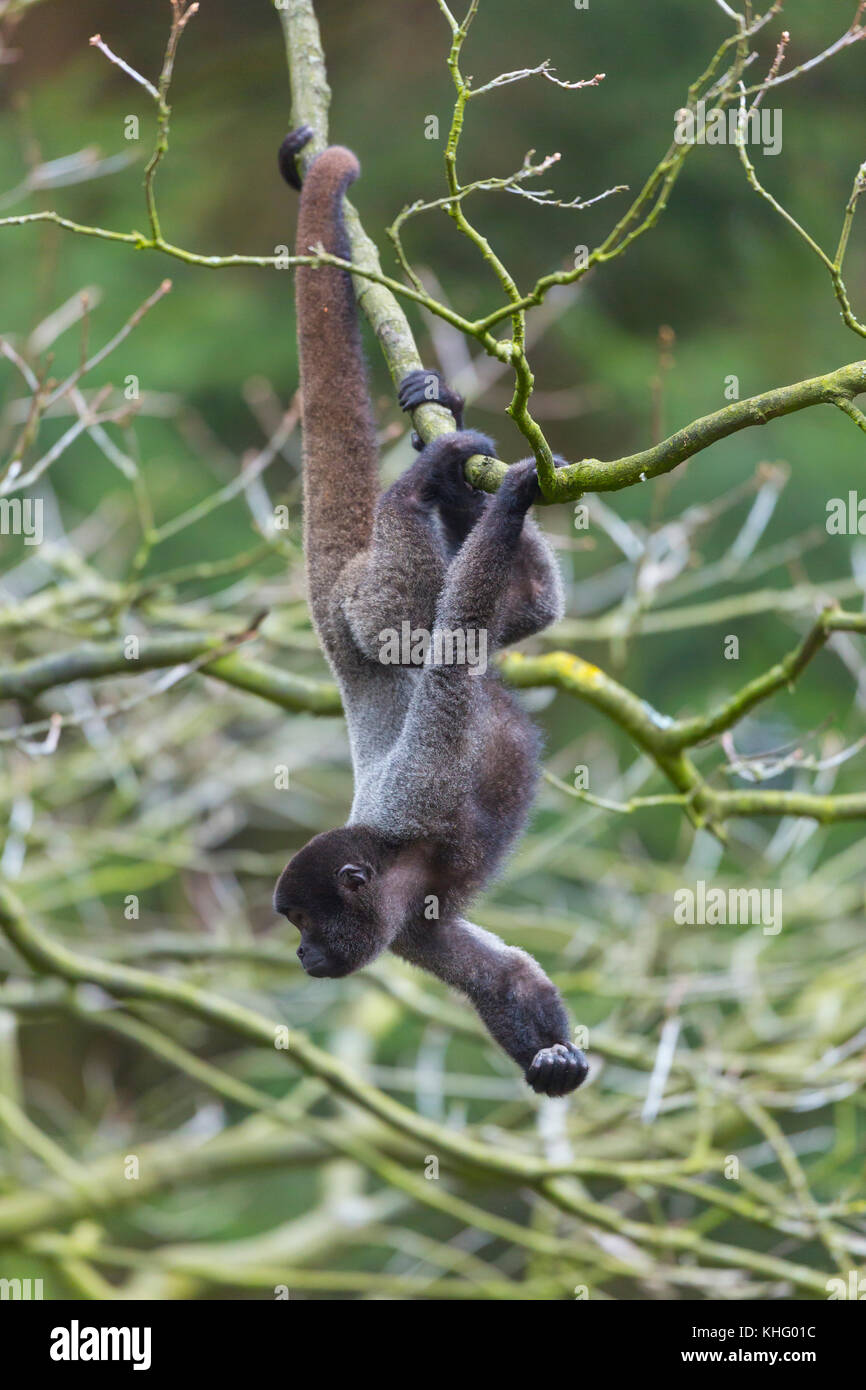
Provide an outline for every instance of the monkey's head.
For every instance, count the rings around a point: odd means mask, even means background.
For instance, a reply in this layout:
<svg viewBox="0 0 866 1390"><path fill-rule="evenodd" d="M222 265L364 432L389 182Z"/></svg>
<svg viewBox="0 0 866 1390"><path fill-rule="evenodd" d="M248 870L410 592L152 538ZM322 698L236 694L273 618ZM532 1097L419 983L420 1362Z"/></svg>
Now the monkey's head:
<svg viewBox="0 0 866 1390"><path fill-rule="evenodd" d="M319 834L292 858L280 876L274 894L274 908L300 931L301 941L297 954L307 975L334 978L345 976L368 964L386 948L404 926L419 891L419 876L414 860L401 853L401 847L362 827L347 827Z"/></svg>

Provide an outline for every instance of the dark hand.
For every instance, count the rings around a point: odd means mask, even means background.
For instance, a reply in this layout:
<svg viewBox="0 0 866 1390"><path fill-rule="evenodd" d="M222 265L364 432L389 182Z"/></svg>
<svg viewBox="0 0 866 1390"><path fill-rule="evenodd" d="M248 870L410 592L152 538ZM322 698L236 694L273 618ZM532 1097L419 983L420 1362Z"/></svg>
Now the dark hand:
<svg viewBox="0 0 866 1390"><path fill-rule="evenodd" d="M534 1091L552 1097L560 1097L578 1088L588 1075L588 1064L582 1051L570 1042L556 1044L538 1051L525 1074L526 1081Z"/></svg>

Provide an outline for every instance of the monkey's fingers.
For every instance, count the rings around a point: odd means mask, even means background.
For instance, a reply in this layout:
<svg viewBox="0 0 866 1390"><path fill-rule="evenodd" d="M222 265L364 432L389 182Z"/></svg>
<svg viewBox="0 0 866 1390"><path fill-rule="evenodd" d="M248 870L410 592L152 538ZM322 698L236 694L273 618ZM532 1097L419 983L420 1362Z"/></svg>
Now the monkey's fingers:
<svg viewBox="0 0 866 1390"><path fill-rule="evenodd" d="M582 1051L572 1044L558 1043L538 1051L526 1073L526 1080L535 1092L553 1097L560 1097L578 1088L588 1075L588 1064Z"/></svg>

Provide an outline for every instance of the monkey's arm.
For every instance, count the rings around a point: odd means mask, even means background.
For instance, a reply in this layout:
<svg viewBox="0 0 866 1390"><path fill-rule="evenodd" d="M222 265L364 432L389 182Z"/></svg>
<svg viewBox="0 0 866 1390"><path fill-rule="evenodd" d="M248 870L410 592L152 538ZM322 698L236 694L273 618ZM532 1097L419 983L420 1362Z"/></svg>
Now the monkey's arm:
<svg viewBox="0 0 866 1390"><path fill-rule="evenodd" d="M527 460L512 466L450 566L437 610L437 624L442 627L493 630L497 611L504 599L512 579L514 566L521 544L526 516L539 491L534 461ZM474 453L490 447L490 441L473 431L465 431L437 439L452 471Z"/></svg>
<svg viewBox="0 0 866 1390"><path fill-rule="evenodd" d="M466 994L494 1039L519 1064L530 1087L541 1094L558 1097L576 1089L586 1077L588 1068L584 1054L570 1041L567 1015L558 991L533 958L517 948L507 947L498 937L458 917L451 921L425 922L405 931L393 944L392 951Z"/></svg>
<svg viewBox="0 0 866 1390"><path fill-rule="evenodd" d="M561 574L555 555L546 536L531 517L527 516L513 564L509 583L497 607L493 646L501 648L520 641L542 630L563 616L565 600Z"/></svg>
<svg viewBox="0 0 866 1390"><path fill-rule="evenodd" d="M423 448L416 460L382 496L376 510L371 547L347 566L340 583L341 605L358 647L373 659L380 649L382 629L399 629L407 621L412 629L431 629L434 624L436 605L454 548L462 542L477 521L488 499L464 482L460 462L469 447L478 452L493 452L493 442L476 432L442 435ZM412 373L401 386L401 401L407 400L407 386L418 378L439 380L438 374ZM436 508L442 520L448 550L447 554L435 515ZM451 403L451 395L443 385L442 403ZM453 404L458 419L462 405L458 396ZM534 582L527 569L523 587Z"/></svg>
<svg viewBox="0 0 866 1390"><path fill-rule="evenodd" d="M296 272L297 317L303 414L303 458L305 541L311 607L327 646L332 618L330 599L334 584L348 561L369 544L378 487L376 437L364 366L356 306L350 275L343 270L326 267L299 267ZM296 243L297 254L308 254L320 244L328 251L347 258L350 250L343 225L342 206L345 189L358 175L360 165L350 150L336 146L327 149L312 162L302 184ZM287 136L280 153L280 168L291 183L294 154L311 135L304 128Z"/></svg>

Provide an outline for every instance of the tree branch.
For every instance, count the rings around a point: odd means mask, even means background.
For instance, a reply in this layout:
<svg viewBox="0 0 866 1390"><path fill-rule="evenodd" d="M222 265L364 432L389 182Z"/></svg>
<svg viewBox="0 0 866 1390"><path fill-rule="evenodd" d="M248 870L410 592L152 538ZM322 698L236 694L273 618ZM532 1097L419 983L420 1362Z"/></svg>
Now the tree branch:
<svg viewBox="0 0 866 1390"><path fill-rule="evenodd" d="M657 445L629 456L606 462L590 458L558 470L558 501L573 498L584 492L615 491L664 474L719 441L743 430L819 404L838 405L866 391L866 360L860 360L823 375L778 388L733 404L696 420Z"/></svg>
<svg viewBox="0 0 866 1390"><path fill-rule="evenodd" d="M731 816L768 815L804 815L826 823L866 815L866 798L766 791L742 793L711 790L686 751L733 727L756 705L792 683L835 631L866 633L866 616L831 607L824 611L802 643L786 657L707 715L679 721L668 717L594 665L567 651L534 656L505 651L497 661L504 678L516 688L553 687L593 706L620 727L642 751L648 754L677 791L677 800L695 824L712 828ZM297 676L224 649L251 636L249 630L227 637L218 634L174 633L139 639L137 660L126 657L124 640L88 644L70 652L36 658L0 672L0 699L29 699L58 685L193 662L195 669L289 711L336 716L342 708L335 684ZM208 661L208 652L219 653Z"/></svg>

